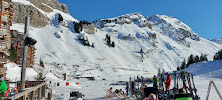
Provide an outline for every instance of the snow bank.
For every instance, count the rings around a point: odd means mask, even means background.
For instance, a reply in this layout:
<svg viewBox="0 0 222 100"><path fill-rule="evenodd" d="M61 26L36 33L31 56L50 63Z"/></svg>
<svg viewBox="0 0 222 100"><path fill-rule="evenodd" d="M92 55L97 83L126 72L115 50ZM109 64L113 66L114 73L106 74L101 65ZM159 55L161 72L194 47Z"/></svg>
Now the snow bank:
<svg viewBox="0 0 222 100"><path fill-rule="evenodd" d="M222 79L222 66L221 68L222 64L222 60L221 63L219 60L217 61L203 62L195 64L189 65L191 66L187 69L186 70L193 73L193 75L198 76L200 76L210 78L217 78Z"/></svg>
<svg viewBox="0 0 222 100"><path fill-rule="evenodd" d="M5 66L7 66L7 79L8 77L11 81L15 81L15 78L17 81L21 80L21 67L18 67L20 66L14 63L9 63ZM31 81L35 81L35 77L39 74L32 68L26 68L26 80Z"/></svg>

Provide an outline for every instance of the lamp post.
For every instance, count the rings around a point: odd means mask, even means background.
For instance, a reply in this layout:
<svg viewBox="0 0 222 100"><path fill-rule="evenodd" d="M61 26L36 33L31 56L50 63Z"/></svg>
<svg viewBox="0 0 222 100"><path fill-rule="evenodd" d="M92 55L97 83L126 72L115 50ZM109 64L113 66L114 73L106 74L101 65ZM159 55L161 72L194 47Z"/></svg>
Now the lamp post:
<svg viewBox="0 0 222 100"><path fill-rule="evenodd" d="M20 92L22 92L25 88L25 79L26 75L25 77L26 73L26 62L27 56L26 58L27 54L28 46L27 47L26 43L27 42L25 38L23 41L23 48L22 52L23 50L22 55L22 64L21 73L21 77ZM25 17L25 24L24 35L25 37L28 32L28 30L29 26L28 28L29 21L29 17Z"/></svg>

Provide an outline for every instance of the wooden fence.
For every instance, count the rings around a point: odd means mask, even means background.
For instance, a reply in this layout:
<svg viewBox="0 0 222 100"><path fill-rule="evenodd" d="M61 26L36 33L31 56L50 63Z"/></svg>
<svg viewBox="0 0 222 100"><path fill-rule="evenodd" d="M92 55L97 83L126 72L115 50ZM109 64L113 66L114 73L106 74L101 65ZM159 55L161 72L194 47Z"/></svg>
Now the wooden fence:
<svg viewBox="0 0 222 100"><path fill-rule="evenodd" d="M27 87L25 91L19 93L14 96L9 97L7 100L35 100L37 97L37 100L41 100L43 96L44 97L45 97L46 91L46 82L42 82L42 83L33 87L28 88ZM51 97L48 97L48 100L51 100Z"/></svg>

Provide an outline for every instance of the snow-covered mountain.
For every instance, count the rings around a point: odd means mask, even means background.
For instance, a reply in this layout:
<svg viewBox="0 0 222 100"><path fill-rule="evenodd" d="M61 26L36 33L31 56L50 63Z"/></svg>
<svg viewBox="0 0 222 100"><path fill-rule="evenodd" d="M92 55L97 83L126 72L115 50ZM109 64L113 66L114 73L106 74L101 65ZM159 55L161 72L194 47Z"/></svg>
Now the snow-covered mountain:
<svg viewBox="0 0 222 100"><path fill-rule="evenodd" d="M210 39L210 41L217 43L222 45L222 39Z"/></svg>
<svg viewBox="0 0 222 100"><path fill-rule="evenodd" d="M27 0L20 0L25 2L18 2L19 0L13 0L22 5L27 3L31 6L38 10L38 12L42 14L50 20L48 24L44 27L30 27L30 36L37 40L36 49L36 64L39 64L39 59L41 58L45 64L46 69L51 71L58 76L62 75L63 73L67 73L68 77L81 76L93 76L99 79L108 77L111 79L112 77L127 78L130 76L141 75L152 75L157 72L158 67L167 71L174 70L180 65L183 59L187 59L190 54L198 55L207 54L209 60L213 58L213 56L222 46L207 40L198 36L192 29L182 22L175 18L162 15L157 15L145 17L140 13L136 13L128 14L113 18L96 20L92 23L95 25L95 34L87 34L85 30L80 33L75 33L73 22L80 22L68 14L53 8L46 4L52 11L48 12L42 10ZM85 46L77 39L82 36L86 37L90 44L94 43L95 47ZM116 47L109 47L105 41L106 33L111 37L111 41L114 41ZM12 28L23 32L24 24L14 23ZM62 23L58 23L58 14L61 14L64 19ZM142 48L143 53L139 53Z"/></svg>

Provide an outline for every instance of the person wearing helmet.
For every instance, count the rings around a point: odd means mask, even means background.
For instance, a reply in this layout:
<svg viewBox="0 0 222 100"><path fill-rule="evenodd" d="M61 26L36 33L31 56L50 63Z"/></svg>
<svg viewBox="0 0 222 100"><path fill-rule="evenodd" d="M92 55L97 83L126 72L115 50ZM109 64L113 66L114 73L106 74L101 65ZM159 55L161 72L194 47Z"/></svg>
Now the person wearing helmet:
<svg viewBox="0 0 222 100"><path fill-rule="evenodd" d="M153 81L153 88L158 88L158 81L159 81L156 76L155 74L154 77L152 81Z"/></svg>

